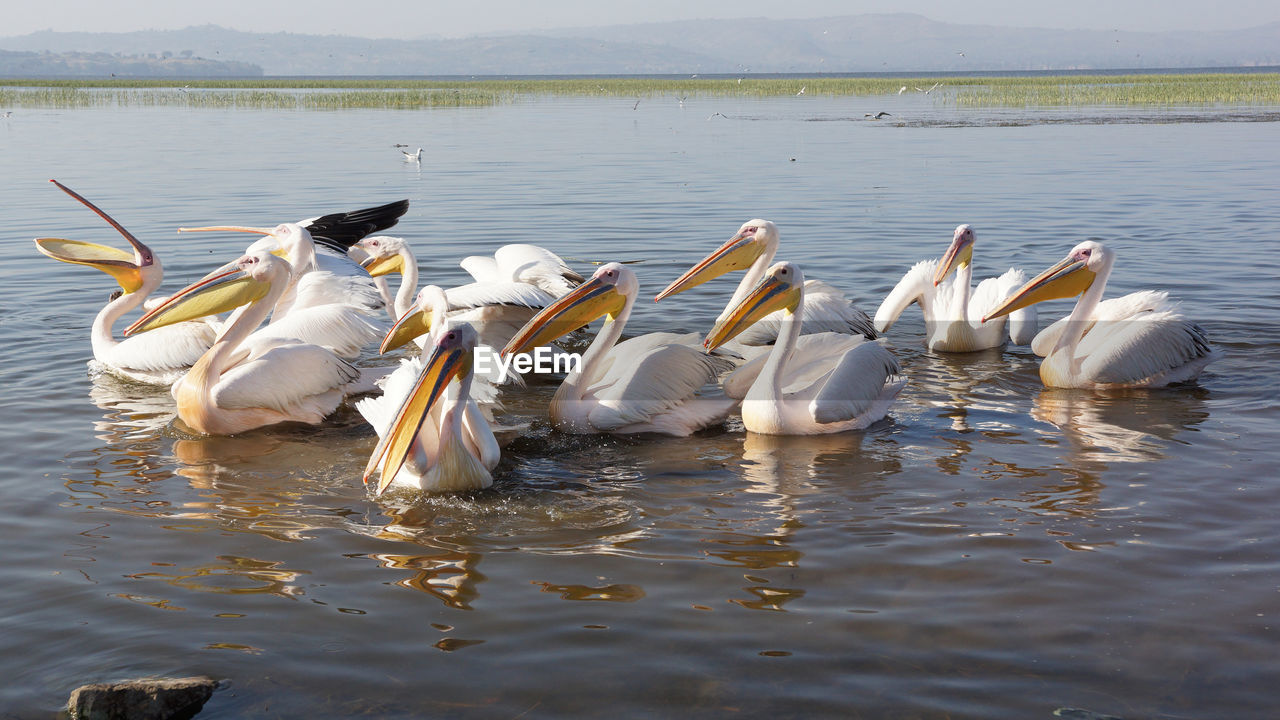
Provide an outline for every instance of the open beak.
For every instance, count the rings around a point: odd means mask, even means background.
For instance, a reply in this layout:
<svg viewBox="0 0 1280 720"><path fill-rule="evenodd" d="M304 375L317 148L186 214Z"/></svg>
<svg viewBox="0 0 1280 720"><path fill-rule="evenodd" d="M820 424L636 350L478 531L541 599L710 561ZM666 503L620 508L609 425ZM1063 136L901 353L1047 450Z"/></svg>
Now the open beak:
<svg viewBox="0 0 1280 720"><path fill-rule="evenodd" d="M109 274L116 280L124 292L130 293L139 289L143 283L137 256L149 258L152 252L126 229L106 213L85 198L56 180L50 180L60 189L87 207L102 218L118 231L134 249L133 253L102 245L59 238L39 238L34 241L40 252L56 260L93 267Z"/></svg>
<svg viewBox="0 0 1280 720"><path fill-rule="evenodd" d="M781 281L771 275L767 275L722 319L717 322L704 340L704 346L708 351L715 350L767 315L777 310L785 308L794 313L801 299L801 289L788 282Z"/></svg>
<svg viewBox="0 0 1280 720"><path fill-rule="evenodd" d="M59 261L93 267L112 276L126 293L132 293L139 289L143 282L140 270L132 253L112 247L91 243L66 239L45 237L34 239L38 251L47 256Z"/></svg>
<svg viewBox="0 0 1280 720"><path fill-rule="evenodd" d="M933 285L937 286L952 272L956 269L972 262L973 242L971 234L956 234L938 266L933 279Z"/></svg>
<svg viewBox="0 0 1280 720"><path fill-rule="evenodd" d="M1068 256L1030 281L982 318L982 322L1001 317L1015 311L1039 302L1077 296L1088 289L1096 277L1095 273L1087 268L1084 261Z"/></svg>
<svg viewBox="0 0 1280 720"><path fill-rule="evenodd" d="M394 478L407 458L413 443L432 406L439 401L451 379L471 373L472 354L462 347L437 345L418 376L412 389L398 410L390 426L373 451L363 473L363 481L367 484L370 477L381 463L382 470L375 494L380 495Z"/></svg>
<svg viewBox="0 0 1280 720"><path fill-rule="evenodd" d="M379 353L383 354L407 344L414 339L431 331L431 315L416 307L411 309L399 318L386 335L379 349Z"/></svg>
<svg viewBox="0 0 1280 720"><path fill-rule="evenodd" d="M655 296L655 302L693 287L732 271L746 269L760 256L764 249L762 244L755 242L754 235L739 233L693 267Z"/></svg>
<svg viewBox="0 0 1280 720"><path fill-rule="evenodd" d="M125 336L227 311L258 300L265 296L270 287L270 282L253 278L244 271L238 268L199 281L175 294L162 304L146 314L124 331Z"/></svg>
<svg viewBox="0 0 1280 720"><path fill-rule="evenodd" d="M544 345L605 315L614 317L621 312L626 302L626 296L618 292L615 286L593 277L539 312L513 337L502 351L503 355L525 352L532 348Z"/></svg>

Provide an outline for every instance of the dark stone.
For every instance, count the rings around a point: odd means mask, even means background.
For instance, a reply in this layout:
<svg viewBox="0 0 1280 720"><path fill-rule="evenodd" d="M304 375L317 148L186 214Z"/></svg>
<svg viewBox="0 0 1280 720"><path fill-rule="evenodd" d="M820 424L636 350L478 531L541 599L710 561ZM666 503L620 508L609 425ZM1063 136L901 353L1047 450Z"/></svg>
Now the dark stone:
<svg viewBox="0 0 1280 720"><path fill-rule="evenodd" d="M85 685L73 691L68 702L67 710L73 720L187 720L198 713L217 687L217 681L206 677L140 679L122 682Z"/></svg>

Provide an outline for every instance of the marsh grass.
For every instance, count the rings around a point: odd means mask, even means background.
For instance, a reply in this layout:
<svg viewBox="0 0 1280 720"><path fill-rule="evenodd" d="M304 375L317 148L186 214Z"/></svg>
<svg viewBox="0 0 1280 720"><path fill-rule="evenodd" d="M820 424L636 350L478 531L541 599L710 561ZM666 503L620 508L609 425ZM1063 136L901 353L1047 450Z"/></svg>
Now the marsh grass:
<svg viewBox="0 0 1280 720"><path fill-rule="evenodd" d="M170 106L199 108L333 110L364 108L406 109L489 106L537 96L648 98L659 96L692 97L778 97L806 95L873 97L898 94L902 87L913 93L941 84L929 94L935 103L965 107L1280 105L1280 73L1208 73L1180 75L1083 75L1032 77L864 78L834 77L743 78L725 77L609 77L518 79L355 78L337 77L225 79L111 79L0 80L0 107L31 107Z"/></svg>

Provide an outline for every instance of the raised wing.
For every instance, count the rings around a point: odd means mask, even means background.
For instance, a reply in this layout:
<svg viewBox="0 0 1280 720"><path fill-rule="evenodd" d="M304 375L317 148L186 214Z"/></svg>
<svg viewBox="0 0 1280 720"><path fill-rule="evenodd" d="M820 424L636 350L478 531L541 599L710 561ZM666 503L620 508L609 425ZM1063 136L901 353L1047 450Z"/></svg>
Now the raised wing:
<svg viewBox="0 0 1280 720"><path fill-rule="evenodd" d="M913 303L919 302L923 306L928 302L926 298L933 293L932 279L935 273L939 260L933 259L918 262L905 274L877 309L874 319L874 329L882 333L889 329L905 309Z"/></svg>
<svg viewBox="0 0 1280 720"><path fill-rule="evenodd" d="M306 222L305 226L312 236L315 243L341 254L365 236L393 227L409 208L409 201L405 199L383 205L354 211L324 215Z"/></svg>

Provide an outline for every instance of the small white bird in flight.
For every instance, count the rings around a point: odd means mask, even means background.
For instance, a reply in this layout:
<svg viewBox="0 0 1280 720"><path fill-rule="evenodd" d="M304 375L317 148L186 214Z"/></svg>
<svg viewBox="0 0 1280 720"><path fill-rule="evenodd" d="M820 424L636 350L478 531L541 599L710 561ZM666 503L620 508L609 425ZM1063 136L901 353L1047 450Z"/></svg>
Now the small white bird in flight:
<svg viewBox="0 0 1280 720"><path fill-rule="evenodd" d="M401 150L403 156L404 162L411 162L420 163L422 155L423 149L419 147L416 152L412 153Z"/></svg>
<svg viewBox="0 0 1280 720"><path fill-rule="evenodd" d="M807 86L802 86L802 87L797 94L797 96L804 95L807 88Z"/></svg>

